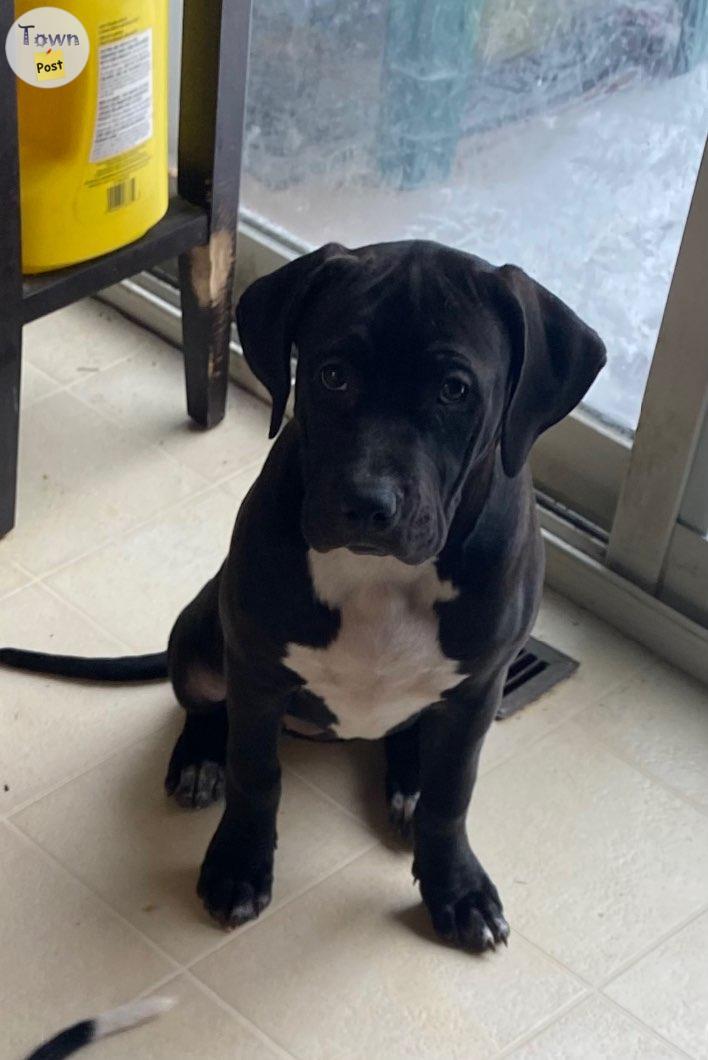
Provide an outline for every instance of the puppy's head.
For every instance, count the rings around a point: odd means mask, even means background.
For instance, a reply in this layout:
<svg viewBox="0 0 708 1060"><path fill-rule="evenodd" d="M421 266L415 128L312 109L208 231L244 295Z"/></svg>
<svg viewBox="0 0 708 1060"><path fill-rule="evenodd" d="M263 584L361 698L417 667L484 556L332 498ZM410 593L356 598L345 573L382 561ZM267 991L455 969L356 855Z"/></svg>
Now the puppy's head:
<svg viewBox="0 0 708 1060"><path fill-rule="evenodd" d="M291 386L291 353L297 351L295 414L301 442L305 491L302 528L309 546L322 551L345 546L353 551L394 556L407 563L419 563L441 551L464 483L469 482L498 443L506 475L517 476L537 435L567 414L580 401L605 361L603 342L567 306L513 265L496 268L478 258L431 242L377 244L352 251L332 243L253 283L241 298L237 311L238 328L246 359L273 399L271 438L280 428Z"/></svg>

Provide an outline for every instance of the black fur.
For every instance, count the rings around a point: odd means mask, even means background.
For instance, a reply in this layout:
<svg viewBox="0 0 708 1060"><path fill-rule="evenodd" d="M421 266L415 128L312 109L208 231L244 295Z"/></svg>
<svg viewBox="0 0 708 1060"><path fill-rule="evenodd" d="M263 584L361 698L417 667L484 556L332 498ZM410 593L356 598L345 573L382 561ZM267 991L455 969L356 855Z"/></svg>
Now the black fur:
<svg viewBox="0 0 708 1060"><path fill-rule="evenodd" d="M67 1028L45 1043L32 1053L26 1060L64 1060L93 1041L95 1036L95 1020L86 1020L77 1023Z"/></svg>
<svg viewBox="0 0 708 1060"><path fill-rule="evenodd" d="M236 317L246 359L273 396L272 435L279 431L290 389L291 351L298 349L295 418L284 428L239 512L228 556L221 570L177 619L169 644L169 674L188 719L169 768L167 787L186 805L204 805L225 789L226 808L203 862L198 889L207 910L228 928L256 916L270 901L280 785L278 738L288 713L326 727L337 726L333 706L309 694L285 658L289 642L323 649L338 637L341 615L316 598L307 562L307 551L339 548L388 555L412 566L431 559L458 592L454 599L437 605L439 648L457 667L459 682L387 739L387 787L396 804L414 805L414 872L435 927L442 936L475 951L505 940L508 930L497 891L468 844L465 822L484 736L496 712L509 664L528 637L540 599L544 559L526 458L536 436L578 404L605 360L599 337L555 297L515 267L496 268L473 256L429 243L392 243L351 250L331 244L254 283L241 298Z"/></svg>
<svg viewBox="0 0 708 1060"><path fill-rule="evenodd" d="M32 672L82 680L117 683L163 680L167 677L167 652L136 656L109 658L87 658L64 655L57 655L27 650L5 648L0 650L0 664Z"/></svg>

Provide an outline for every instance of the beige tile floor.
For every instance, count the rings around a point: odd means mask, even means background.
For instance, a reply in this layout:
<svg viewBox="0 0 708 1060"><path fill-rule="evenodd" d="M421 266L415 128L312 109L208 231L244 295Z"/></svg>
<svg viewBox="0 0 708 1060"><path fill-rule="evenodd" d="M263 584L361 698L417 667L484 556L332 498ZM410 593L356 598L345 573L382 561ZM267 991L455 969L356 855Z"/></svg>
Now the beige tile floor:
<svg viewBox="0 0 708 1060"><path fill-rule="evenodd" d="M708 1057L708 693L567 601L548 593L537 631L582 661L578 674L518 717L496 725L488 743L470 822L475 845L503 894L514 933L508 950L475 958L435 943L411 882L408 855L385 835L379 748L374 745L318 746L295 741L284 744L285 779L274 903L258 922L225 936L206 920L194 895L195 875L219 810L188 815L164 800L161 776L180 718L166 686L107 690L0 672L0 1059L14 1060L60 1025L156 989L179 997L179 1006L160 1021L93 1047L95 1060L135 1057L159 1060L296 1057L302 1060L489 1057L600 1058ZM239 391L231 392L228 420L218 431L201 435L184 422L180 363L175 351L98 303L84 303L27 328L19 519L16 531L0 543L0 641L89 653L160 649L177 610L215 569L226 547L235 511L265 452L266 409Z"/></svg>

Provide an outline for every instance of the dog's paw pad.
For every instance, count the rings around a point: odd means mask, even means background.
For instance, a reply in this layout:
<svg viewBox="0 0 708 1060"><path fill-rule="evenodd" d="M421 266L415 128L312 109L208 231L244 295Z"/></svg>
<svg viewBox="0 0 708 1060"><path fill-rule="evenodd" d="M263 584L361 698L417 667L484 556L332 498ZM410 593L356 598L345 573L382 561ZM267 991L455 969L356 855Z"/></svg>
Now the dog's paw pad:
<svg viewBox="0 0 708 1060"><path fill-rule="evenodd" d="M227 874L220 874L205 866L202 870L198 887L198 893L208 913L227 930L232 930L241 925L258 917L271 901L271 878L269 872L265 872L261 878L252 883L245 880L238 880Z"/></svg>
<svg viewBox="0 0 708 1060"><path fill-rule="evenodd" d="M414 815L420 792L416 792L410 795L404 795L402 791L395 790L389 800L389 820L396 831L405 838L409 838L412 831Z"/></svg>
<svg viewBox="0 0 708 1060"><path fill-rule="evenodd" d="M201 809L221 800L224 794L224 768L219 764L208 760L198 763L194 763L186 766L182 769L176 782L170 787L169 777L166 783L168 794L172 795L177 803L184 808L193 809Z"/></svg>

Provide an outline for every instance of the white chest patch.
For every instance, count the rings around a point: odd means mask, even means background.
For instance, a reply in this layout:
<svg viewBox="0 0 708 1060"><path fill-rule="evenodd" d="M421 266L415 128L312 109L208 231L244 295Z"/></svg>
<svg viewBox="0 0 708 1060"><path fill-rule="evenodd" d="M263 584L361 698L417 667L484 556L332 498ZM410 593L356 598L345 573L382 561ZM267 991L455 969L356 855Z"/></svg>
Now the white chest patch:
<svg viewBox="0 0 708 1060"><path fill-rule="evenodd" d="M325 554L309 551L308 560L316 595L323 602L341 612L341 625L336 639L324 649L290 643L287 647L286 664L303 678L309 691L320 697L339 720L333 729L340 737L376 739L438 699L442 692L457 685L461 679L454 661L446 658L440 650L435 602L454 599L458 592L447 582L440 581L433 562L412 567L390 557L358 556L345 549L337 549Z"/></svg>

